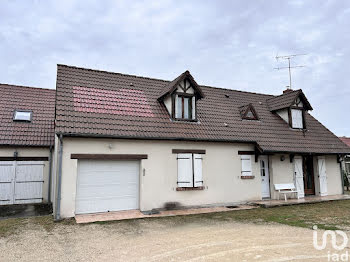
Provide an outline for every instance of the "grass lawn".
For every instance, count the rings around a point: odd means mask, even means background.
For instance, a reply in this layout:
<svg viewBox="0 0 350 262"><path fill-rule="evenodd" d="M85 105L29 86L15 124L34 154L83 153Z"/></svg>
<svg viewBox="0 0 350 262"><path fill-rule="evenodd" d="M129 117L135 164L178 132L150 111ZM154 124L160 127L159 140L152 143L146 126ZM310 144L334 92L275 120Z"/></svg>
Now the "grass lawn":
<svg viewBox="0 0 350 262"><path fill-rule="evenodd" d="M335 230L337 229L350 230L350 200L344 200L340 201L336 201L319 203L288 206L269 208L259 208L248 210L241 210L217 213L201 214L184 216L152 218L145 218L174 226L192 223L210 222L221 221L233 221L247 223L278 223L297 227L312 228L313 225L317 225L321 229ZM51 216L40 216L42 217L18 218L0 220L0 237L5 237L25 227L29 224L39 226L49 232L55 228L63 225L67 225L81 228L84 224L79 225L75 223L74 219L70 219L59 222L54 222ZM96 222L96 224L121 224L135 226L139 223L141 223L141 219L139 220L111 221L105 222Z"/></svg>

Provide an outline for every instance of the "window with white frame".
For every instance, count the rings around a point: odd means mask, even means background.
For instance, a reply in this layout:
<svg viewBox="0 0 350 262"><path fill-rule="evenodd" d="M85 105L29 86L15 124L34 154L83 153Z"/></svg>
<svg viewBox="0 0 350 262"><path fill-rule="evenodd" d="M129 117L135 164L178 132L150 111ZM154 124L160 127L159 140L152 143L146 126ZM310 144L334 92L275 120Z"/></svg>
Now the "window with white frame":
<svg viewBox="0 0 350 262"><path fill-rule="evenodd" d="M303 111L299 109L291 109L292 127L292 128L296 128L301 129L303 128Z"/></svg>
<svg viewBox="0 0 350 262"><path fill-rule="evenodd" d="M252 176L252 170L251 155L241 155L241 175L244 176Z"/></svg>
<svg viewBox="0 0 350 262"><path fill-rule="evenodd" d="M24 121L31 122L32 118L32 113L31 111L19 110L15 110L13 117L13 120L16 121Z"/></svg>
<svg viewBox="0 0 350 262"><path fill-rule="evenodd" d="M187 120L193 120L196 118L195 107L195 96L193 95L183 95L177 94L175 97L175 117L176 119Z"/></svg>
<svg viewBox="0 0 350 262"><path fill-rule="evenodd" d="M178 187L198 187L203 186L202 167L202 155L200 154L185 153L181 154L177 154L178 171L178 182L177 180Z"/></svg>

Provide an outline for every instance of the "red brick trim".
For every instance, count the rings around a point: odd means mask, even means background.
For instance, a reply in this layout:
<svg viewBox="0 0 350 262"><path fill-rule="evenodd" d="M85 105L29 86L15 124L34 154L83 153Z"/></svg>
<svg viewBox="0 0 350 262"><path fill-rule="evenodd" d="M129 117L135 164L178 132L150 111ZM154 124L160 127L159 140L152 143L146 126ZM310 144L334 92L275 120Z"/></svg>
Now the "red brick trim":
<svg viewBox="0 0 350 262"><path fill-rule="evenodd" d="M187 191L200 190L204 190L204 186L199 186L201 187L178 187L177 186L176 191Z"/></svg>
<svg viewBox="0 0 350 262"><path fill-rule="evenodd" d="M253 179L256 177L254 176L241 176L241 179Z"/></svg>

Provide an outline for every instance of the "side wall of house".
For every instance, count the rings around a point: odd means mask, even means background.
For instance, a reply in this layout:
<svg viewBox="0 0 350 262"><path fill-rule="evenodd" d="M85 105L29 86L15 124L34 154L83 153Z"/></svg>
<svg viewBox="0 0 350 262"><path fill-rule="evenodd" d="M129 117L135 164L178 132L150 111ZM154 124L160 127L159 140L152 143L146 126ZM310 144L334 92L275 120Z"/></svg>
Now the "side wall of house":
<svg viewBox="0 0 350 262"><path fill-rule="evenodd" d="M252 179L241 179L241 159L237 151L249 151L254 149L253 145L247 144L188 142L161 141L106 139L64 138L63 143L61 217L71 217L75 215L75 203L78 160L71 158L71 154L147 154L149 159L141 160L140 171L140 209L144 211L156 208L163 208L166 202L178 202L183 206L195 206L225 204L231 204L261 199L261 184L259 166L252 156L252 174L256 177ZM204 190L186 191L176 191L177 183L177 155L172 153L172 149L203 149L207 151L203 156L203 172Z"/></svg>
<svg viewBox="0 0 350 262"><path fill-rule="evenodd" d="M37 147L0 147L0 157L13 157L15 152L17 151L18 155L18 157L48 157L50 160L50 150L49 148ZM44 180L43 187L43 202L48 202L49 179L49 161L44 161L44 172L43 176Z"/></svg>

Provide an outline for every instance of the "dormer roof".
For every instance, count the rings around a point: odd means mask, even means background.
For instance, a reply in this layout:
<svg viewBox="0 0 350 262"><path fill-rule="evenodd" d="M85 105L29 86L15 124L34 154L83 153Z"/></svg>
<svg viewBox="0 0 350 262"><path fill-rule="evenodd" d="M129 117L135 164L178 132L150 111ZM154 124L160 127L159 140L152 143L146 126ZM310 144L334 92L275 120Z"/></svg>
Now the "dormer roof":
<svg viewBox="0 0 350 262"><path fill-rule="evenodd" d="M277 96L267 99L267 101L270 111L275 111L293 106L295 103L298 96L303 103L303 106L305 110L313 110L313 109L302 90L300 89L298 90L292 90L281 95Z"/></svg>
<svg viewBox="0 0 350 262"><path fill-rule="evenodd" d="M188 70L185 71L185 72L180 75L172 81L167 84L163 89L159 97L158 96L158 100L163 100L163 98L170 94L172 94L177 88L180 82L184 80L188 80L195 91L195 93L198 99L204 98L205 97L203 92L202 90L196 82Z"/></svg>

